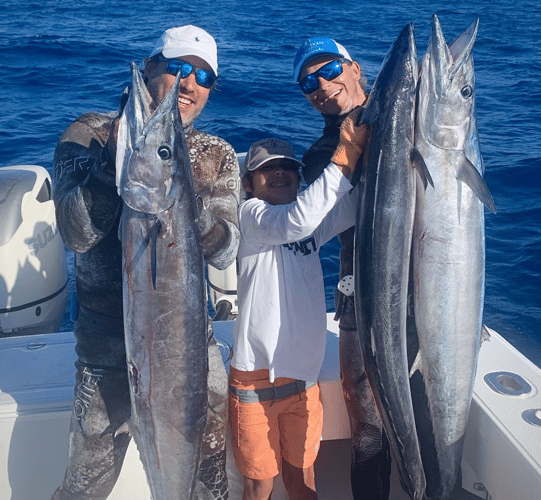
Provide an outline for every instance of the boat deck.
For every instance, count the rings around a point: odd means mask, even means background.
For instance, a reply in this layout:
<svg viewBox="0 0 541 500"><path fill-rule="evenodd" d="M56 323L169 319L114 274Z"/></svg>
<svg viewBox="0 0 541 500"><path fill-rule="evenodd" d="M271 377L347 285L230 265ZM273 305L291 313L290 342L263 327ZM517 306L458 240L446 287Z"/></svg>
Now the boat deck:
<svg viewBox="0 0 541 500"><path fill-rule="evenodd" d="M0 341L0 500L48 500L62 480L66 462L68 433L74 382L75 342L71 332L7 338ZM467 489L456 499L479 498L498 500L531 500L540 497L541 485L541 370L493 331L493 338L482 346L463 455L463 486ZM349 473L350 469L349 426L339 378L338 343L337 326L329 313L326 355L320 377L320 382L324 411L324 424L321 448L316 464L316 482L320 500L351 500ZM132 441L119 480L108 500L151 500L146 479L135 445ZM231 500L240 500L242 496L242 479L236 471L232 457L228 455L228 468ZM216 335L226 348L232 343L230 322L215 323ZM407 495L401 489L395 468L393 469L391 500L408 500ZM288 500L279 477L273 495L273 500Z"/></svg>

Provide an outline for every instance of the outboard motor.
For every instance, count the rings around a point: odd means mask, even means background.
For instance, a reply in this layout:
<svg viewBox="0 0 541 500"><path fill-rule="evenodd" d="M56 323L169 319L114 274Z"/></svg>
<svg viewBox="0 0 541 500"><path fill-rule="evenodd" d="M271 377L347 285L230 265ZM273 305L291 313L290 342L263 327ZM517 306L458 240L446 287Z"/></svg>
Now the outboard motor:
<svg viewBox="0 0 541 500"><path fill-rule="evenodd" d="M57 332L67 309L68 291L68 273L64 246L57 228L50 176L46 169L40 166L23 166L0 167L0 336L10 336Z"/></svg>
<svg viewBox="0 0 541 500"><path fill-rule="evenodd" d="M213 321L222 321L235 319L238 313L237 288L237 266L235 262L223 270L218 270L209 264L207 267L209 291L211 304L215 311Z"/></svg>

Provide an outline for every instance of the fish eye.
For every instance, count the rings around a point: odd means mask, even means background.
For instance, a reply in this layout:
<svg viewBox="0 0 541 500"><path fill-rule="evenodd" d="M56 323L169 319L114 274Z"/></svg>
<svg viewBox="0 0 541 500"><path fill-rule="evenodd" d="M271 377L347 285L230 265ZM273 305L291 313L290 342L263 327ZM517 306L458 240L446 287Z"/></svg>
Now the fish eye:
<svg viewBox="0 0 541 500"><path fill-rule="evenodd" d="M464 99L467 99L472 96L473 92L472 87L469 85L465 85L461 90L461 94Z"/></svg>
<svg viewBox="0 0 541 500"><path fill-rule="evenodd" d="M158 155L162 160L166 160L168 159L172 156L170 148L166 146L162 146L158 148Z"/></svg>

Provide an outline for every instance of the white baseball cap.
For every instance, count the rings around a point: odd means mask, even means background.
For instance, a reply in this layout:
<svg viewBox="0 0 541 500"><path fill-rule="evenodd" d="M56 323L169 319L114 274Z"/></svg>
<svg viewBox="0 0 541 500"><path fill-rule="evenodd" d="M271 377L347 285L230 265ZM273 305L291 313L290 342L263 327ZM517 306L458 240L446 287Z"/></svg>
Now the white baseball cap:
<svg viewBox="0 0 541 500"><path fill-rule="evenodd" d="M187 25L181 27L171 28L165 31L156 43L149 57L153 56L160 53L167 59L171 59L189 55L193 55L201 58L210 66L216 76L218 76L217 46L213 37L204 30L192 25Z"/></svg>

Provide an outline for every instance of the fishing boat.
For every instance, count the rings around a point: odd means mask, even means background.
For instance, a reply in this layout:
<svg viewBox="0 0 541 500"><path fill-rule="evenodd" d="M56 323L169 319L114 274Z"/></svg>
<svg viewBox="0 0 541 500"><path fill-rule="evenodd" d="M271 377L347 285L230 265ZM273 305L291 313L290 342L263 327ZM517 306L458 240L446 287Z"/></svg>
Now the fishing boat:
<svg viewBox="0 0 541 500"><path fill-rule="evenodd" d="M67 459L67 444L75 375L75 341L72 331L58 331L68 305L68 275L64 248L55 225L50 176L44 168L37 166L0 167L0 500L47 500L62 481ZM462 460L462 492L458 498L478 498L498 500L531 500L541 497L541 370L490 328L490 339L482 343ZM350 455L350 429L339 376L339 330L332 313L328 313L326 354L319 379L324 409L324 421L321 448L316 464L316 479L319 499L352 499L349 485ZM223 272L209 269L209 296L217 312L214 329L227 368L233 346L232 334L235 310L235 271L231 268ZM136 447L132 440L118 481L109 500L150 500L150 493ZM242 481L230 456L228 460L230 500L239 500L242 495ZM393 467L391 500L407 500ZM288 499L279 476L273 494L273 499Z"/></svg>

